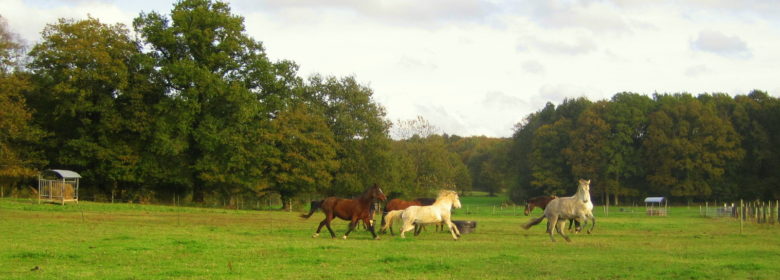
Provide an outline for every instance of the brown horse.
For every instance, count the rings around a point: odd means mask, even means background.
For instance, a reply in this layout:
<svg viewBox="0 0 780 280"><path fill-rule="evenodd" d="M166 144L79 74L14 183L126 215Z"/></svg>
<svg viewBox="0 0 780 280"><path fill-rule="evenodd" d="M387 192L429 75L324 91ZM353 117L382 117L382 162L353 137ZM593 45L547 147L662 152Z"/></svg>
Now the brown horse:
<svg viewBox="0 0 780 280"><path fill-rule="evenodd" d="M385 217L390 211L397 210L403 210L411 206L427 206L431 205L435 202L435 198L417 198L417 199L410 201L399 199L393 199L388 202L383 211L381 224L383 228L386 223ZM415 230L415 235L419 234L420 227ZM390 231L393 236L394 234L391 226Z"/></svg>
<svg viewBox="0 0 780 280"><path fill-rule="evenodd" d="M364 230L368 230L368 228L373 221L373 218L375 215L376 210L380 208L379 207L378 202L373 202L375 203L372 203L369 209L369 223L366 223L364 220L362 224ZM324 200L312 200L310 203L310 209L314 209L310 212L309 216L311 216L311 212L312 213L318 209L322 209L321 208L320 206L323 201ZM357 199L360 197L356 197L352 199Z"/></svg>
<svg viewBox="0 0 780 280"><path fill-rule="evenodd" d="M527 216L532 212L535 207L538 207L544 210L549 202L558 197L556 196L537 196L539 197L534 197L527 200L526 203L526 208L525 206L524 214Z"/></svg>
<svg viewBox="0 0 780 280"><path fill-rule="evenodd" d="M313 237L318 237L322 227L326 225L333 239L336 236L330 225L332 220L337 217L341 219L350 221L349 227L348 231L344 234L343 238L347 240L348 234L354 230L359 220L368 225L374 239L378 239L371 220L373 220L371 208L375 200L385 201L386 197L378 185L374 184L373 186L368 188L356 199L349 199L333 197L326 198L319 203L319 207L312 207L308 214L301 215L302 218L310 218L317 209L321 208L325 215L325 219L321 221ZM315 206L314 202L311 206Z"/></svg>

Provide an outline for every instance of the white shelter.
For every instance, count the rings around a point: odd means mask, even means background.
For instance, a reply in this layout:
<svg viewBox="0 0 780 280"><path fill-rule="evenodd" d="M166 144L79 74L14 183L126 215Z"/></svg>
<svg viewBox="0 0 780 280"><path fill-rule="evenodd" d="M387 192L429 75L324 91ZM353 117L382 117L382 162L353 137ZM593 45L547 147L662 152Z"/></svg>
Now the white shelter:
<svg viewBox="0 0 780 280"><path fill-rule="evenodd" d="M79 180L81 177L78 173L68 170L50 169L40 173L38 177L38 204L41 200L49 202L59 202L64 205L65 202L70 202L72 201L78 203L78 196Z"/></svg>
<svg viewBox="0 0 780 280"><path fill-rule="evenodd" d="M646 211L647 215L652 216L667 216L668 211L668 205L667 200L663 197L648 197L643 201L645 201Z"/></svg>

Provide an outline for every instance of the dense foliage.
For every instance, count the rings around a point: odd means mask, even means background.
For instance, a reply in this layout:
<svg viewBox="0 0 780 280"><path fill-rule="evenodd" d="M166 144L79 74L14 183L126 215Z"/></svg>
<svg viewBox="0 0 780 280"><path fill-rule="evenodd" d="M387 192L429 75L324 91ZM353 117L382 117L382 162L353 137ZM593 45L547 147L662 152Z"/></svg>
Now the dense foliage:
<svg viewBox="0 0 780 280"><path fill-rule="evenodd" d="M687 199L780 199L779 177L769 170L780 170L777 153L780 142L780 102L763 91L754 91L749 94L732 98L724 94L656 94L652 97L633 93L618 93L610 100L593 103L585 99L569 99L557 106L549 104L543 109L528 116L517 128L512 140L508 168L518 175L511 185L511 196L516 202L537 195L566 195L575 191L576 185L572 183L577 178L591 178L594 182L591 191L605 203L618 204L620 197L667 196Z"/></svg>
<svg viewBox="0 0 780 280"><path fill-rule="evenodd" d="M261 43L245 34L244 17L232 14L227 3L208 0L185 0L176 3L169 14L141 13L133 22L134 35L122 24L105 24L91 17L83 20L61 19L43 28L41 40L26 52L26 45L0 20L0 193L29 183L42 168L72 169L83 175L81 197L94 200L169 201L182 196L196 203L223 201L231 205L271 194L279 195L286 206L291 200L334 195L349 197L378 182L389 196L410 198L433 195L438 189L481 190L492 195L507 191L516 203L530 196L548 194L565 195L573 192L578 178L590 178L594 196L606 203L619 203L622 198L655 195L691 199L780 198L780 176L775 172L780 166L780 110L778 100L761 91L733 97L723 94L655 94L618 93L610 100L569 99L558 105L549 103L517 124L513 138L464 137L444 134L421 117L390 123L384 108L373 100L373 90L352 77L317 75L300 78L295 61L271 61Z"/></svg>

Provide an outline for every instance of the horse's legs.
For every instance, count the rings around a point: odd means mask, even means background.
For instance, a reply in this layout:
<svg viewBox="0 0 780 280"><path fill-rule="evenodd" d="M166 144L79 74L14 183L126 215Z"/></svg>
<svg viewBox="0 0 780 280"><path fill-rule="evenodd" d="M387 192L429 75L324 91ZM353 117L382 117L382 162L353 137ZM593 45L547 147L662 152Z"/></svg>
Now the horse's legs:
<svg viewBox="0 0 780 280"><path fill-rule="evenodd" d="M583 223L587 222L585 221L587 220L579 219L569 219L568 231L571 232L572 232L572 227L574 227L573 233L578 233L581 231Z"/></svg>
<svg viewBox="0 0 780 280"><path fill-rule="evenodd" d="M570 238L566 235L562 229L563 223L565 223L565 220L559 220L557 224L556 225L556 229L557 233L561 235L567 242L570 242Z"/></svg>
<svg viewBox="0 0 780 280"><path fill-rule="evenodd" d="M350 222L348 231L344 234L343 239L347 239L349 234L355 229L358 223L358 222L357 218L353 218Z"/></svg>
<svg viewBox="0 0 780 280"><path fill-rule="evenodd" d="M403 223L401 229L399 230L402 238L405 238L405 233L414 229L413 221L411 220L407 221L406 219L403 219Z"/></svg>
<svg viewBox="0 0 780 280"><path fill-rule="evenodd" d="M331 221L332 221L334 217L332 213L330 213L326 216L325 225L330 233L332 238L336 238L335 232L332 230L331 225Z"/></svg>
<svg viewBox="0 0 780 280"><path fill-rule="evenodd" d="M558 216L556 215L550 215L552 216L548 217L547 232L548 233L550 237L552 242L555 242L554 236L553 227L556 227L557 229L558 220Z"/></svg>
<svg viewBox="0 0 780 280"><path fill-rule="evenodd" d="M376 240L380 239L379 238L376 233L374 225L373 220L369 220L369 218L365 218L364 221L364 223L368 223L369 225L369 230L372 234L373 238Z"/></svg>
<svg viewBox="0 0 780 280"><path fill-rule="evenodd" d="M447 224L447 225L451 233L454 240L458 240L460 233L456 226L451 222L452 221L448 218L443 221Z"/></svg>
<svg viewBox="0 0 780 280"><path fill-rule="evenodd" d="M322 227L326 225L327 217L321 221L315 233L312 237L316 238L316 237L320 236L319 235Z"/></svg>
<svg viewBox="0 0 780 280"><path fill-rule="evenodd" d="M589 234L591 233L595 226L596 222L595 216L594 216L591 214L593 213L589 214L589 218L591 219L592 223L591 228L586 232Z"/></svg>
<svg viewBox="0 0 780 280"><path fill-rule="evenodd" d="M381 221L381 226L383 229L386 224L386 222L385 218L388 212L384 211L382 212ZM381 229L380 228L380 233L385 233L385 230ZM392 228L391 231L392 233Z"/></svg>

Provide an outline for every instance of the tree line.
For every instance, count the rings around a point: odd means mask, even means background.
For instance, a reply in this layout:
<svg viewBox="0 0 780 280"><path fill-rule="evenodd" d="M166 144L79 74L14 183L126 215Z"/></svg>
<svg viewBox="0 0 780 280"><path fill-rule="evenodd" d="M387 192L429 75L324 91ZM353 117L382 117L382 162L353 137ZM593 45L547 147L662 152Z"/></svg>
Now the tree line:
<svg viewBox="0 0 780 280"><path fill-rule="evenodd" d="M591 178L593 196L613 205L626 198L650 195L681 197L687 199L780 198L777 183L780 111L777 100L761 90L734 97L723 94L654 94L618 93L609 100L593 102L584 98L568 99L558 106L549 103L517 124L512 138L464 137L443 133L422 118L393 122L387 120L385 108L373 100L373 90L353 77L339 77L317 74L301 78L295 61L269 59L262 43L246 35L243 17L232 13L227 3L208 0L185 0L175 3L169 14L143 12L133 20L132 31L124 24L107 24L91 17L82 20L62 19L43 28L40 42L28 47L0 20L0 193L33 185L39 171L50 168L77 170L83 177L79 196L89 199L152 202L182 197L196 204L227 200L229 205L273 194L286 203L304 196L353 196L376 182L392 197L411 198L432 195L439 189L479 190L494 194L508 191L512 200L519 203L529 196L573 193L578 178Z"/></svg>
<svg viewBox="0 0 780 280"><path fill-rule="evenodd" d="M549 103L541 110L529 115L518 125L512 138L507 170L514 175L510 187L511 197L517 201L535 195L565 195L574 192L576 178L588 178L594 181L590 191L603 203L619 204L621 197L667 196L689 201L696 200L776 199L780 198L780 149L780 102L763 91L755 90L747 94L733 97L719 93L694 95L685 93L645 95L627 92L615 94L610 100L592 102L584 98L568 99L558 106Z"/></svg>
<svg viewBox="0 0 780 280"><path fill-rule="evenodd" d="M83 20L61 19L44 27L40 42L28 48L4 23L0 24L2 69L0 77L0 113L0 185L15 188L30 185L39 171L47 168L70 169L82 174L81 196L98 200L169 201L175 196L187 198L196 203L220 200L234 204L237 200L277 193L285 204L300 194L352 196L376 182L395 196L429 195L440 188L467 190L472 186L466 166L456 154L446 149L442 136L419 137L423 128L432 129L423 119L398 122L398 131L413 133L395 141L390 136L391 122L387 120L385 109L373 100L373 90L352 77L339 77L317 74L302 79L295 62L287 60L272 61L267 55L262 43L246 35L243 17L233 14L227 3L208 0L185 0L176 3L168 15L154 12L140 14L132 23L133 34L124 24L107 24L90 17Z"/></svg>

